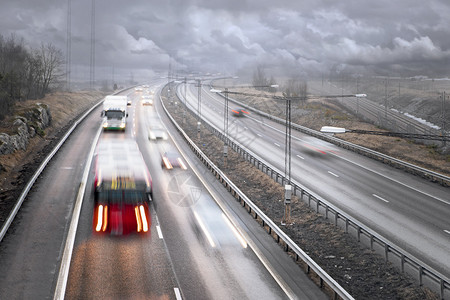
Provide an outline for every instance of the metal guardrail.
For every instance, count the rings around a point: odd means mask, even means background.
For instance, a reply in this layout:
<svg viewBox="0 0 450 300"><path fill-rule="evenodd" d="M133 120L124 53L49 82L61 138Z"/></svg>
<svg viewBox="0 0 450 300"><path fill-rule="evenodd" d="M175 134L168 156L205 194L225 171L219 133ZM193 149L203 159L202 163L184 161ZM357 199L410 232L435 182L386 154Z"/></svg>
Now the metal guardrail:
<svg viewBox="0 0 450 300"><path fill-rule="evenodd" d="M296 260L301 259L307 266L307 271L313 270L320 279L319 285L322 289L324 282L335 294L335 300L338 296L343 299L355 299L347 292L330 276L316 263L297 245L268 217L230 180L227 177L195 144L177 123L170 114L164 104L161 98L159 98L167 115L177 129L181 134L196 155L214 175L241 204L241 205L247 209L248 213L251 213L255 219L259 218L262 222L262 226L266 229L270 235L275 234L278 243L283 242L285 245L284 250L287 252L290 248L296 255Z"/></svg>
<svg viewBox="0 0 450 300"><path fill-rule="evenodd" d="M298 195L300 199L308 203L309 207L312 207L312 201L314 204L316 212L320 213L320 210L324 211L326 219L329 219L329 214L334 215L334 225L338 227L340 219L346 233L349 233L349 228L353 228L356 232L357 240L361 241L361 235L368 237L370 241L370 249L373 250L376 243L384 249L385 261L394 260L389 256L390 252L400 259L401 272L405 272L405 265L408 265L417 270L418 276L419 284L423 286L424 278L428 278L439 285L440 299L444 299L445 290L450 291L450 279L443 275L412 255L389 241L366 226L352 218L330 203L313 192L308 190L302 185L294 180L290 180L294 195ZM252 152L239 144L238 142L225 136L222 131L204 119L203 125L211 131L240 155L274 180L284 186L286 179L281 171L274 167ZM292 245L285 246L294 250ZM386 155L386 159L391 158ZM344 144L351 144L346 142ZM191 110L194 115L196 114ZM321 135L321 133L315 132Z"/></svg>
<svg viewBox="0 0 450 300"><path fill-rule="evenodd" d="M296 130L326 141L334 144L340 147L377 160L390 165L398 169L402 169L411 174L418 175L431 181L436 182L444 186L450 186L450 177L426 169L403 161L381 153L337 138L297 124L291 124L292 128ZM258 110L246 104L231 98L227 99L259 115L281 124L285 124L285 120ZM222 93L218 93L221 97L225 97Z"/></svg>

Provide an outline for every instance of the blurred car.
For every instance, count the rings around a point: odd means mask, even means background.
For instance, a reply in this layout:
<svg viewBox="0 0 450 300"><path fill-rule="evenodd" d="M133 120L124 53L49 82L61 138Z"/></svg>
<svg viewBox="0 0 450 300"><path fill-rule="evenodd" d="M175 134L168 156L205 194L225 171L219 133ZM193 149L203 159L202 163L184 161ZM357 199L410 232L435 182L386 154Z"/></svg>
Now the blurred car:
<svg viewBox="0 0 450 300"><path fill-rule="evenodd" d="M135 91L138 92L142 92L143 90L144 89L140 86L136 87L135 86Z"/></svg>
<svg viewBox="0 0 450 300"><path fill-rule="evenodd" d="M174 151L170 150L163 153L162 156L161 166L167 169L180 168L184 170L188 169L180 157L179 153L178 153Z"/></svg>
<svg viewBox="0 0 450 300"><path fill-rule="evenodd" d="M243 108L235 108L237 109L232 109L231 111L233 116L238 117L243 117L249 115L249 112L247 111Z"/></svg>
<svg viewBox="0 0 450 300"><path fill-rule="evenodd" d="M143 106L152 105L153 105L153 101L152 96L148 95L145 95L141 97L141 102Z"/></svg>
<svg viewBox="0 0 450 300"><path fill-rule="evenodd" d="M156 124L151 126L150 126L148 130L148 139L151 140L167 140L168 136L166 131L161 124Z"/></svg>

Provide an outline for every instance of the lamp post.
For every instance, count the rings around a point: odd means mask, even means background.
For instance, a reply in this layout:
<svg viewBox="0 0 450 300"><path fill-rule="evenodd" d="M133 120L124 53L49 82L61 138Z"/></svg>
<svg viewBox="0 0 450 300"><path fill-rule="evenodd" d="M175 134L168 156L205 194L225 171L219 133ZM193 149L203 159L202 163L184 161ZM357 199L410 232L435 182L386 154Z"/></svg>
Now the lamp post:
<svg viewBox="0 0 450 300"><path fill-rule="evenodd" d="M284 216L281 222L281 225L285 225L290 223L291 221L290 215L291 211L291 196L292 192L291 181L291 99L286 98L286 123L285 146L285 177L287 181L285 185L285 191L284 206L285 204Z"/></svg>
<svg viewBox="0 0 450 300"><path fill-rule="evenodd" d="M449 98L448 94L447 97L445 92L445 90L440 97L442 101L442 122L441 133L443 137L445 134L445 128L446 124L445 115L445 100ZM443 144L444 147L446 145L446 141L444 139Z"/></svg>
<svg viewBox="0 0 450 300"><path fill-rule="evenodd" d="M229 111L228 104L228 88L225 88L225 94L224 113L224 133L225 137L224 144L223 152L224 160L224 166L227 167L228 147L228 137L229 139L228 132L228 109Z"/></svg>

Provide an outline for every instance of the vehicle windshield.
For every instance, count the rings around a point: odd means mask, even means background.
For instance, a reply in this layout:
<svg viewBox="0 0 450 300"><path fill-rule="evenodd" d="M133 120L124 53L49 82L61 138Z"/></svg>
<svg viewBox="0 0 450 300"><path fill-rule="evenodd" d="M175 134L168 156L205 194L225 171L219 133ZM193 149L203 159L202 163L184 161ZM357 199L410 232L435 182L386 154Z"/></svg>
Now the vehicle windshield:
<svg viewBox="0 0 450 300"><path fill-rule="evenodd" d="M123 117L124 113L121 111L106 111L106 113L105 114L108 119L121 119Z"/></svg>

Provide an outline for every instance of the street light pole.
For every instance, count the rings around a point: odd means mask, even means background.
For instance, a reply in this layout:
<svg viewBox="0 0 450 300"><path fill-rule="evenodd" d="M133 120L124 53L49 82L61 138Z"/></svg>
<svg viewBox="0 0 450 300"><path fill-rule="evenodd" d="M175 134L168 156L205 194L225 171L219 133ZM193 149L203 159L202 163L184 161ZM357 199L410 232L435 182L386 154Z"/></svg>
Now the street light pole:
<svg viewBox="0 0 450 300"><path fill-rule="evenodd" d="M291 201L292 190L291 183L291 99L286 98L286 124L285 147L285 177L287 181L285 185L285 191L284 206L285 204L284 215L281 224L284 225L289 224L291 221L290 212L291 214L291 205L290 207Z"/></svg>
<svg viewBox="0 0 450 300"><path fill-rule="evenodd" d="M442 101L442 126L441 131L443 138L445 135L445 128L446 124L445 115L445 101L446 97L449 98L449 96L446 96L445 90L440 97L441 97ZM443 146L447 145L446 144L445 138L443 141Z"/></svg>
<svg viewBox="0 0 450 300"><path fill-rule="evenodd" d="M224 144L223 152L224 158L224 167L227 167L228 146L228 88L225 88L225 93L224 114L224 133L225 137Z"/></svg>
<svg viewBox="0 0 450 300"><path fill-rule="evenodd" d="M198 102L197 113L198 117L197 126L197 131L198 139L200 139L201 121L201 87L202 89L201 79L198 79Z"/></svg>
<svg viewBox="0 0 450 300"><path fill-rule="evenodd" d="M185 122L185 115L187 107L186 90L187 90L187 79L185 76L184 81L184 100L183 117L183 125Z"/></svg>

